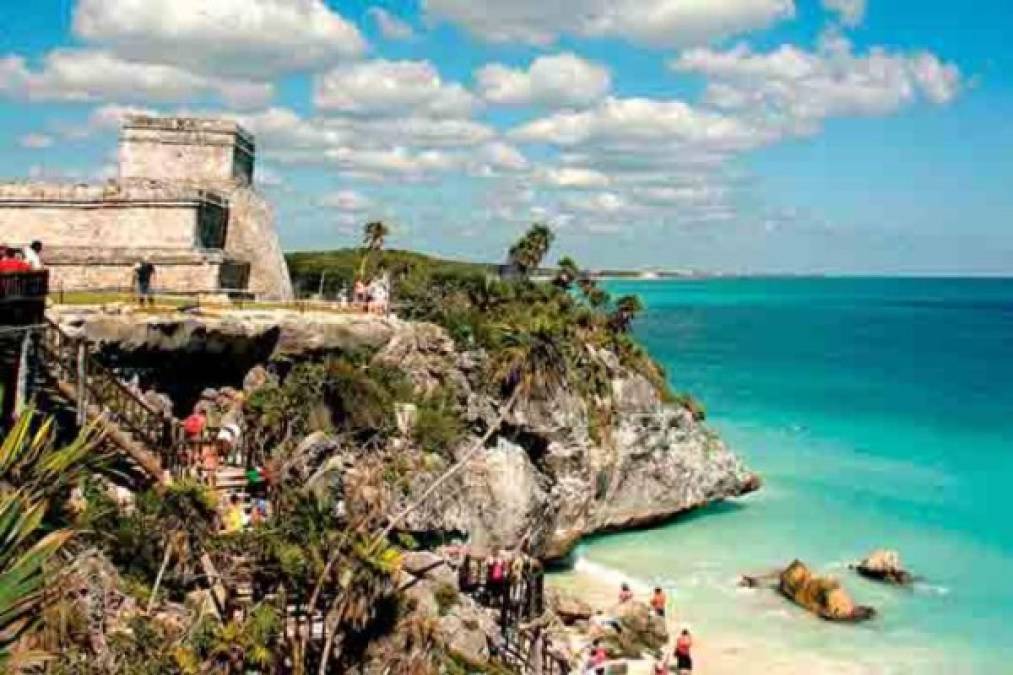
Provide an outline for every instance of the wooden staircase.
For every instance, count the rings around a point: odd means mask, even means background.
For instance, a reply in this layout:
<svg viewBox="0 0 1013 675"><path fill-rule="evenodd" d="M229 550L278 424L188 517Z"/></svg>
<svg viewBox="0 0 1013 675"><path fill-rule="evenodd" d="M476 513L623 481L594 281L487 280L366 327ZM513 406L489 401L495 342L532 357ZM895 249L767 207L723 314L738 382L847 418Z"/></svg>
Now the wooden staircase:
<svg viewBox="0 0 1013 675"><path fill-rule="evenodd" d="M115 448L123 460L151 483L164 486L189 473L191 468L186 462L187 449L181 421L153 407L96 359L86 340L71 337L58 324L47 318L38 343L39 370L48 375L55 398L76 411L78 425L95 424L103 433L103 438ZM220 613L224 616L230 594L209 555L201 555L200 563L207 578ZM229 495L238 493L248 502L245 476L241 468L223 467L219 471L222 491Z"/></svg>

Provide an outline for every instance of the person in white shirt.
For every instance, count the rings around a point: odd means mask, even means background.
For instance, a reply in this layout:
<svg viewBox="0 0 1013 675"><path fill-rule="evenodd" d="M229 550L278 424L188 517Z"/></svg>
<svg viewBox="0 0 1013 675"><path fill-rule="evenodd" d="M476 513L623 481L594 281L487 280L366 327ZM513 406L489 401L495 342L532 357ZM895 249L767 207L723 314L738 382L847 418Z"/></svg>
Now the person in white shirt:
<svg viewBox="0 0 1013 675"><path fill-rule="evenodd" d="M37 240L32 242L29 246L25 247L23 252L25 261L30 265L31 269L35 270L39 270L43 268L43 264L41 258L41 253L43 246L41 242Z"/></svg>

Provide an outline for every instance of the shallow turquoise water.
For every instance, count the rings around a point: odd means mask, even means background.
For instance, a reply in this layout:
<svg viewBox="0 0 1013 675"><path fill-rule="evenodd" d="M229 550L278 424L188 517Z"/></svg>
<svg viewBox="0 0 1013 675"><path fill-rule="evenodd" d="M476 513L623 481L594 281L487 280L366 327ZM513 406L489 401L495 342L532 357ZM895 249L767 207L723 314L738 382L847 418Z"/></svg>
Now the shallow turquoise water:
<svg viewBox="0 0 1013 675"><path fill-rule="evenodd" d="M580 550L585 559L652 583L665 582L680 609L698 628L745 630L771 646L812 650L848 662L860 672L1013 673L1013 280L837 279L730 279L726 280L609 283L612 293L639 293L648 308L635 331L667 368L675 389L691 392L706 404L710 422L765 480L765 490L741 502L716 506L661 528L595 539ZM764 594L735 589L737 575L781 566L796 557L840 576L857 598L882 610L879 619L859 627L832 626L809 617ZM908 592L858 580L843 565L882 545L899 549L907 565L926 580Z"/></svg>

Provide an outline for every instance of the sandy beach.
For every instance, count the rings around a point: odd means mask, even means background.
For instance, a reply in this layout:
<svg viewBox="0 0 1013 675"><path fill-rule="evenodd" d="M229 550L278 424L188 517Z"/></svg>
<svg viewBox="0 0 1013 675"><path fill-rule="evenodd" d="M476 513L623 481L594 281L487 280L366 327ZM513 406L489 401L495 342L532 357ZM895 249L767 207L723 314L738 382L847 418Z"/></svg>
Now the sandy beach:
<svg viewBox="0 0 1013 675"><path fill-rule="evenodd" d="M667 625L670 637L669 653L674 646L675 638L683 628L688 628L693 635L694 672L715 675L775 674L780 675L880 675L918 672L923 673L943 672L932 664L939 663L928 649L921 656L907 652L904 667L888 660L876 666L865 660L849 660L830 657L807 650L776 643L766 643L757 636L729 631L727 627L718 627L695 621L693 615L677 606L670 596L667 617ZM596 609L606 610L616 604L620 581L609 572L583 570L579 564L576 569L550 575L548 586L584 600ZM646 658L638 660L626 659L629 675L651 675L654 659ZM652 589L634 580L628 580L636 598L646 601ZM741 593L769 593L772 606L783 603L786 611L793 611L789 605L766 589L742 589ZM575 633L571 647L577 650L587 642ZM910 658L920 663L916 670L909 669L911 663ZM733 606L728 611L737 611Z"/></svg>

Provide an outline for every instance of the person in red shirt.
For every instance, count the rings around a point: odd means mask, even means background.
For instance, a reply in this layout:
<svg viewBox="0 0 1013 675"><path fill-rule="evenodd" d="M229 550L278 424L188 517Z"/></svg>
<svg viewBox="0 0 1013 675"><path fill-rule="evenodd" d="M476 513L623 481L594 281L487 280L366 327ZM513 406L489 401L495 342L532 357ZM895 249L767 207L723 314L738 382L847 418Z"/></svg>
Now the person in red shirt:
<svg viewBox="0 0 1013 675"><path fill-rule="evenodd" d="M656 616L664 617L666 608L667 601L664 591L659 587L655 587L653 594L650 601L650 604Z"/></svg>
<svg viewBox="0 0 1013 675"><path fill-rule="evenodd" d="M596 639L592 644L590 658L590 666L596 675L604 675L606 671L606 666L608 659L607 651L600 641Z"/></svg>
<svg viewBox="0 0 1013 675"><path fill-rule="evenodd" d="M3 247L3 253L0 259L0 273L11 273L28 271L32 268L27 262L17 257L17 251L10 247Z"/></svg>
<svg viewBox="0 0 1013 675"><path fill-rule="evenodd" d="M207 420L205 413L201 410L196 410L183 421L183 426L184 432L189 440L193 441L199 439L205 428Z"/></svg>
<svg viewBox="0 0 1013 675"><path fill-rule="evenodd" d="M687 628L683 629L677 641L675 649L675 653L677 665L677 672L681 675L690 675L693 668L693 664L691 656L692 638Z"/></svg>

